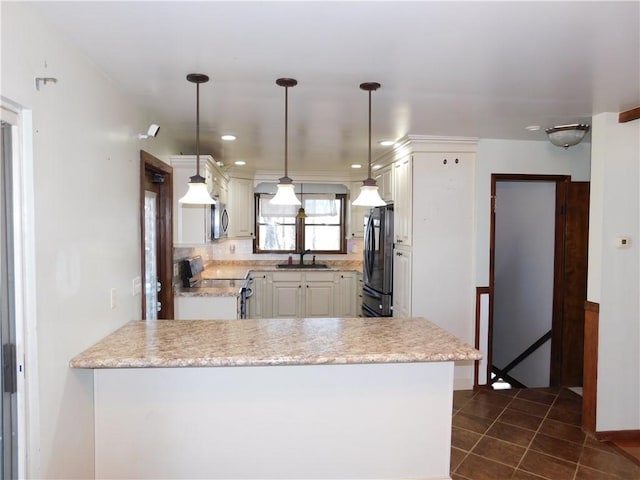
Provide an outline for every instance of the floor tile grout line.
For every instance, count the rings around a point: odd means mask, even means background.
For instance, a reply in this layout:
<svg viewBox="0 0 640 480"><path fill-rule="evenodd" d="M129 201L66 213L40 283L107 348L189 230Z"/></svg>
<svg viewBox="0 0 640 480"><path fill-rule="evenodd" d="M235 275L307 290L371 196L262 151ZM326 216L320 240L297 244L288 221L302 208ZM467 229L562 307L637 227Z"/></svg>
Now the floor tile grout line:
<svg viewBox="0 0 640 480"><path fill-rule="evenodd" d="M500 411L496 417L492 419L471 413L463 412L465 415L491 421L488 427L484 428L482 433L462 427L455 427L461 430L475 434L480 436L467 452L461 448L455 447L459 451L464 452L464 456L460 461L455 470L451 470L450 474L457 474L464 478L469 478L458 472L458 468L468 459L470 454L483 458L486 458L473 452L476 447L485 437L507 443L520 448L524 448L524 452L517 465L515 466L488 457L485 459L511 469L515 472L520 471L543 478L547 478L537 472L531 472L521 469L522 462L526 455L531 451L556 459L564 463L576 465L573 473L572 480L578 480L580 466L600 473L610 475L616 475L611 472L597 469L582 463L582 459L586 448L588 447L594 450L598 448L587 445L590 436L586 433L580 443L558 436L542 432L542 428L546 421L551 421L572 427L577 427L576 425L548 417L553 407L560 408L564 410L573 410L570 408L563 408L557 404L557 400L561 398L562 389L559 389L555 395L554 401L550 404L544 404L547 408L545 415L540 417L540 423L535 431L518 425L514 425L504 422L500 423L534 433L526 448L523 445L510 442L500 438L488 435L489 430L497 423L508 407L512 404L514 399L533 401L523 398L519 398L520 390L513 395L500 395L510 400L503 406L499 407ZM580 455L576 462L544 452L532 449L533 442L539 434L570 443L581 447ZM480 392L476 392L455 412L454 416L461 411L464 407L475 399L477 399ZM617 452L609 452L604 449L603 453L617 457ZM526 412L514 412L526 415Z"/></svg>
<svg viewBox="0 0 640 480"><path fill-rule="evenodd" d="M523 461L527 454L531 449L533 442L540 431L544 422L547 418L550 411L552 407L555 403L557 399L559 394L556 394L556 398L554 400L551 405L548 406L547 411L545 415L539 425L536 431L532 437L527 447L516 468L518 470ZM576 468L574 472L574 480L575 480L575 474L577 470L577 463ZM533 472L528 472L531 473Z"/></svg>
<svg viewBox="0 0 640 480"><path fill-rule="evenodd" d="M517 393L510 398L508 403L504 406L500 412L488 427L483 432L480 437L470 449L457 467L453 473L457 473L458 468L460 467L472 452L472 451L478 444L483 438L487 436L486 434L491 428L498 420L506 408L511 404L513 400L517 395ZM513 469L514 473L518 469L510 465L509 465L494 459L487 459L487 460L506 466ZM526 453L526 449L523 455ZM473 433L478 433L477 431ZM488 438L493 438L492 436Z"/></svg>

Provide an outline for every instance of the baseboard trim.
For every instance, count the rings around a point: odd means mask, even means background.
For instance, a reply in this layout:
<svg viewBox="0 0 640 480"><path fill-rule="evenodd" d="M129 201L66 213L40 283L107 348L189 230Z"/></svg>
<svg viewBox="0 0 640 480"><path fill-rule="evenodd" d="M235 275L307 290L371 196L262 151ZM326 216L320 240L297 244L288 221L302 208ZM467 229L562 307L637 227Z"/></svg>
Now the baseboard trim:
<svg viewBox="0 0 640 480"><path fill-rule="evenodd" d="M618 430L614 431L599 431L595 432L595 436L599 441L608 442L629 442L636 441L640 442L640 430Z"/></svg>

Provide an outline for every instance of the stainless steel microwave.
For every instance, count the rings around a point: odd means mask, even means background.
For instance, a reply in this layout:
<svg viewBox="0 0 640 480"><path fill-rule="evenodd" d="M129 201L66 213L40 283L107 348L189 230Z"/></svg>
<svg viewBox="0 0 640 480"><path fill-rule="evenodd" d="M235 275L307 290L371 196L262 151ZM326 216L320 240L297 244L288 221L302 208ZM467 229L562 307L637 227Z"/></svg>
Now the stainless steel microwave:
<svg viewBox="0 0 640 480"><path fill-rule="evenodd" d="M211 238L215 240L226 238L228 234L229 221L229 217L226 205L219 203L211 205Z"/></svg>

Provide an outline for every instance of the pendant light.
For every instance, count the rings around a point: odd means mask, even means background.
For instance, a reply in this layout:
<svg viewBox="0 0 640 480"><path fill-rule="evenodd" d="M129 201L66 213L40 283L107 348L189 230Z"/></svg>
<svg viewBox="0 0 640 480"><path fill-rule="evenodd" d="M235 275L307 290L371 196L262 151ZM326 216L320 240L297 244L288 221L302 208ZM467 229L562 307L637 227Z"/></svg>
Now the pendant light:
<svg viewBox="0 0 640 480"><path fill-rule="evenodd" d="M302 219L307 218L307 215L304 208L303 197L303 184L300 184L301 192L301 198L300 196L301 202L301 206L298 210L296 217L298 219Z"/></svg>
<svg viewBox="0 0 640 480"><path fill-rule="evenodd" d="M380 197L376 181L372 178L371 153L371 92L377 90L381 85L376 82L368 82L360 84L360 89L364 90L369 92L369 113L368 117L369 121L369 133L368 156L368 177L363 182L360 193L357 199L352 202L353 205L358 206L363 206L374 207L386 205L386 202Z"/></svg>
<svg viewBox="0 0 640 480"><path fill-rule="evenodd" d="M186 204L216 204L215 200L210 195L208 191L205 179L199 174L200 162L199 133L199 87L201 83L205 83L209 81L209 77L203 74L193 73L187 75L186 79L191 82L196 84L196 172L194 176L190 177L188 191L183 197L179 199L179 203Z"/></svg>
<svg viewBox="0 0 640 480"><path fill-rule="evenodd" d="M284 176L279 179L276 195L269 202L276 205L301 205L300 201L295 194L293 182L288 176L288 88L297 85L297 80L289 78L280 78L276 80L276 84L285 88L285 156L284 154L285 161Z"/></svg>

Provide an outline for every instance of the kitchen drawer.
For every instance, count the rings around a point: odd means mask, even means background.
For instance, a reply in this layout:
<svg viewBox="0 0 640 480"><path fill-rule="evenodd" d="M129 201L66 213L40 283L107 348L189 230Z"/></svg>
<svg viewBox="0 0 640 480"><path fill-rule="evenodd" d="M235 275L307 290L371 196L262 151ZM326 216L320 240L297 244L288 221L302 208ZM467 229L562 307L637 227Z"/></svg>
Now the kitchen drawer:
<svg viewBox="0 0 640 480"><path fill-rule="evenodd" d="M290 271L286 272L273 272L272 276L273 282L302 282L303 274L302 272L293 272Z"/></svg>

